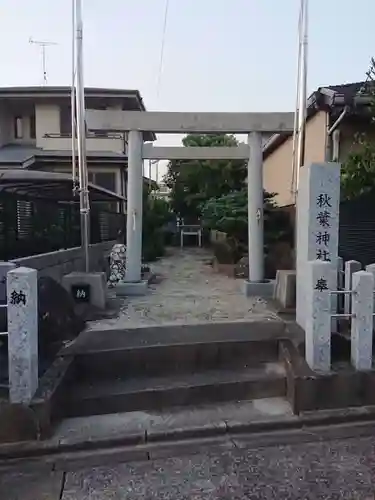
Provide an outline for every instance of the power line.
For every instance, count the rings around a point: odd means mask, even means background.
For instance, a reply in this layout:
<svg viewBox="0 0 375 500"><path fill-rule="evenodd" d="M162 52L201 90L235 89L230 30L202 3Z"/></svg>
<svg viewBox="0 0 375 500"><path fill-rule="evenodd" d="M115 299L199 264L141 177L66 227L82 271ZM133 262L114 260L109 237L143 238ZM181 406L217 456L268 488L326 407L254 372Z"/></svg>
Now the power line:
<svg viewBox="0 0 375 500"><path fill-rule="evenodd" d="M156 94L156 95L158 101L160 95L161 81L162 74L163 70L164 58L165 44L167 28L168 17L169 9L169 0L166 0L165 4L164 19L162 36L161 47L160 58L159 62L158 75L157 79Z"/></svg>
<svg viewBox="0 0 375 500"><path fill-rule="evenodd" d="M162 35L161 44L159 65L157 77L156 90L156 103L159 102L161 86L162 75L163 71L164 59L165 45L167 29L169 9L169 0L166 0L165 3L164 18ZM154 162L150 161L149 166L149 174L151 179L151 165L156 163L156 182L158 182L159 172L159 161Z"/></svg>

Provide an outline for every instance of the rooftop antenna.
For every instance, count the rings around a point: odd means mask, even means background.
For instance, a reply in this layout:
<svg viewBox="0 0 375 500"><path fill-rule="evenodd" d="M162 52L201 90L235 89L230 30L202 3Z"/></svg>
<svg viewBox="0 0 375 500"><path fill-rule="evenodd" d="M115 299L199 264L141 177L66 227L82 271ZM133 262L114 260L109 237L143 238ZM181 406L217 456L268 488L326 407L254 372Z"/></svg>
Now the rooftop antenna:
<svg viewBox="0 0 375 500"><path fill-rule="evenodd" d="M42 54L42 58L43 78L43 84L47 86L47 79L46 58L46 47L58 45L57 43L49 41L43 41L35 40L31 37L30 36L29 42L30 44L39 46L41 48Z"/></svg>

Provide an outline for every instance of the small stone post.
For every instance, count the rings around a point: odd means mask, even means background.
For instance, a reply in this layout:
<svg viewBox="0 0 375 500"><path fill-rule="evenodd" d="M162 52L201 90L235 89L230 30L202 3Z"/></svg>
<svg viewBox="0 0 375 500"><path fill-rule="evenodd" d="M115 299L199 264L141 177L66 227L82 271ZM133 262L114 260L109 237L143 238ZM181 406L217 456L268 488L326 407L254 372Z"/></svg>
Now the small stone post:
<svg viewBox="0 0 375 500"><path fill-rule="evenodd" d="M352 288L352 277L354 273L360 271L362 267L361 263L355 260L351 260L346 262L345 263L345 272L344 287L346 291L350 291ZM345 314L350 314L351 310L352 298L350 294L345 294L344 303L344 310Z"/></svg>
<svg viewBox="0 0 375 500"><path fill-rule="evenodd" d="M37 270L23 267L9 271L7 278L8 320L8 341L10 402L28 404L31 400L38 386L38 308L37 285Z"/></svg>
<svg viewBox="0 0 375 500"><path fill-rule="evenodd" d="M351 361L353 366L358 370L370 370L372 367L372 351L373 329L373 302L374 276L372 273L364 271L354 272L352 279L352 288L353 292L352 297L352 312L351 335Z"/></svg>
<svg viewBox="0 0 375 500"><path fill-rule="evenodd" d="M372 264L367 265L365 269L366 271L371 273L374 277L375 280L375 265L374 263ZM375 308L375 295L374 297L374 310Z"/></svg>
<svg viewBox="0 0 375 500"><path fill-rule="evenodd" d="M326 372L330 371L331 363L331 296L330 291L332 290L336 280L336 269L331 263L318 260L313 261L309 261L306 266L306 286L305 291L306 302L305 309L306 313L305 332L306 360L312 370L317 371Z"/></svg>

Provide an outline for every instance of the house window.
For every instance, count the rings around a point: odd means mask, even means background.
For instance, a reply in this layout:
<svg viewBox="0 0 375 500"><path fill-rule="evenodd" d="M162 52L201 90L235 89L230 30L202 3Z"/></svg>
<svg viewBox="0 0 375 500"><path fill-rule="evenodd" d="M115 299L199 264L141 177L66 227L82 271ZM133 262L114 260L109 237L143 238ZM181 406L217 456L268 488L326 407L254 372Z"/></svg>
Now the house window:
<svg viewBox="0 0 375 500"><path fill-rule="evenodd" d="M69 106L65 106L60 108L60 134L65 135L71 135L72 130L71 115L71 109Z"/></svg>
<svg viewBox="0 0 375 500"><path fill-rule="evenodd" d="M32 139L36 139L36 121L35 114L32 114L30 117L30 138Z"/></svg>
<svg viewBox="0 0 375 500"><path fill-rule="evenodd" d="M72 133L72 118L71 107L69 106L63 106L61 107L60 108L60 134L63 135L71 137ZM85 124L86 136L87 134L87 124ZM76 128L76 138L77 136L77 126Z"/></svg>
<svg viewBox="0 0 375 500"><path fill-rule="evenodd" d="M23 137L23 122L22 117L15 117L14 122L14 135L15 139L22 139Z"/></svg>
<svg viewBox="0 0 375 500"><path fill-rule="evenodd" d="M116 192L116 176L114 172L105 172L101 173L95 173L94 176L93 182L97 185L110 191L115 192Z"/></svg>

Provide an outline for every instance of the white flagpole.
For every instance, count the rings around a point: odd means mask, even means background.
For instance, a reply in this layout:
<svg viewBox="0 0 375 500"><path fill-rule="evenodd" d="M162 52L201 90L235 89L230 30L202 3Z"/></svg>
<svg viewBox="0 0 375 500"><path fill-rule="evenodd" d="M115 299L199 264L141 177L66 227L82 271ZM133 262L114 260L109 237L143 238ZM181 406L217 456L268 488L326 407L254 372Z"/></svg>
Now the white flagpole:
<svg viewBox="0 0 375 500"><path fill-rule="evenodd" d="M90 269L89 254L90 230L90 209L88 187L88 178L86 154L86 133L85 110L84 79L83 81L83 31L82 8L82 0L76 0L76 50L77 54L76 77L76 84L77 132L78 158L79 170L80 192L81 233L81 243L84 250L85 270L88 273Z"/></svg>
<svg viewBox="0 0 375 500"><path fill-rule="evenodd" d="M303 19L302 28L303 32L302 47L301 83L300 97L299 114L300 118L299 123L298 144L297 149L297 177L296 190L298 194L300 168L303 166L305 158L305 141L306 129L307 107L307 81L308 59L308 0L300 0L304 3L303 12Z"/></svg>
<svg viewBox="0 0 375 500"><path fill-rule="evenodd" d="M291 188L291 195L293 196L294 204L296 201L296 188L297 176L296 172L297 166L297 146L298 134L300 126L299 121L300 92L301 82L301 67L302 45L302 37L303 15L303 8L304 6L303 1L301 1L299 17L298 30L298 52L297 67L296 90L296 100L294 118L293 143L292 148L292 165Z"/></svg>
<svg viewBox="0 0 375 500"><path fill-rule="evenodd" d="M75 22L75 0L72 0L72 71L71 94L71 116L72 138L72 169L73 191L73 195L78 191L77 180L76 150L76 124L75 85L76 60L75 45L76 45L75 38L75 31L76 27Z"/></svg>

